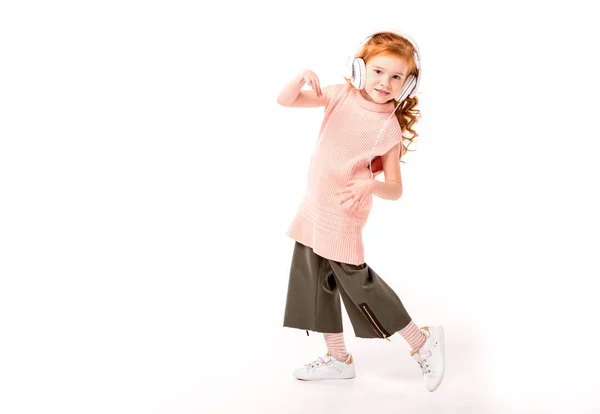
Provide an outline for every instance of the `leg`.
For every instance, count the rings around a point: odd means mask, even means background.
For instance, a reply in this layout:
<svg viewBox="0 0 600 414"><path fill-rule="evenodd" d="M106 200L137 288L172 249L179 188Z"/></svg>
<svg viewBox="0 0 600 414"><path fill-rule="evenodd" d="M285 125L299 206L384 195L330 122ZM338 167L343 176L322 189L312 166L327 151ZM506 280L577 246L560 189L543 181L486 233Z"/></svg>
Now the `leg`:
<svg viewBox="0 0 600 414"><path fill-rule="evenodd" d="M292 259L286 306L284 318L284 326L315 331L324 333L329 350L328 354L318 358L314 361L295 370L293 375L298 379L306 380L352 379L355 375L353 359L351 355L344 359L340 359L345 351L343 344L341 306L338 287L331 268L327 260L314 253L312 249L296 242Z"/></svg>
<svg viewBox="0 0 600 414"><path fill-rule="evenodd" d="M407 342L413 350L418 350L423 346L426 341L427 337L425 333L411 320L409 324L404 328L398 332Z"/></svg>
<svg viewBox="0 0 600 414"><path fill-rule="evenodd" d="M343 301L357 337L368 338L383 338L387 339L394 333L408 326L411 321L410 316L395 293L374 270L365 263L357 266L329 260L336 279L339 283L340 291Z"/></svg>
<svg viewBox="0 0 600 414"><path fill-rule="evenodd" d="M340 287L340 292L357 337L370 338L376 337L388 339L390 334L398 331L408 342L417 345L419 349L413 349L411 355L418 363L422 370L427 391L436 391L443 379L445 370L444 331L442 326L428 327L419 330L411 319L397 295L366 263L358 266L341 263L329 260L330 264Z"/></svg>
<svg viewBox="0 0 600 414"><path fill-rule="evenodd" d="M313 252L311 248L296 242L292 258L288 288L287 299L284 316L283 326L325 333L339 333L343 331L342 322L341 305L337 285L328 261Z"/></svg>
<svg viewBox="0 0 600 414"><path fill-rule="evenodd" d="M347 351L345 345L343 333L325 333L324 337L328 350L329 354L339 361L343 362L347 361L350 355Z"/></svg>

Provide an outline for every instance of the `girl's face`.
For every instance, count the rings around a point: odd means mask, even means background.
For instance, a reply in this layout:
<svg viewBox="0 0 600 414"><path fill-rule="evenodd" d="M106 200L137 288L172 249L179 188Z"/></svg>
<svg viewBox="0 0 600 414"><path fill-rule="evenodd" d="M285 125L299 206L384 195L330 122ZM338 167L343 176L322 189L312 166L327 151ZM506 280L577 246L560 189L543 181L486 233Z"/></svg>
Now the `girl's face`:
<svg viewBox="0 0 600 414"><path fill-rule="evenodd" d="M366 66L366 77L365 88L360 92L367 100L379 103L385 103L396 97L399 93L406 78L408 71L408 66L405 60L396 56L390 55L379 55L370 59Z"/></svg>

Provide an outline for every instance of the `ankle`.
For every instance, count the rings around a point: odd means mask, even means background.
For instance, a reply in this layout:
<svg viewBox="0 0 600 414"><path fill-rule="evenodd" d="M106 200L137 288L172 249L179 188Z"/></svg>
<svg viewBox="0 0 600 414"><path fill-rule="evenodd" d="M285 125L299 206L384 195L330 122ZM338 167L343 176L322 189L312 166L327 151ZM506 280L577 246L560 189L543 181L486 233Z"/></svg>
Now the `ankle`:
<svg viewBox="0 0 600 414"><path fill-rule="evenodd" d="M344 363L350 363L348 362L351 358L351 354L347 352L332 351L328 351L328 355L332 357L338 361Z"/></svg>

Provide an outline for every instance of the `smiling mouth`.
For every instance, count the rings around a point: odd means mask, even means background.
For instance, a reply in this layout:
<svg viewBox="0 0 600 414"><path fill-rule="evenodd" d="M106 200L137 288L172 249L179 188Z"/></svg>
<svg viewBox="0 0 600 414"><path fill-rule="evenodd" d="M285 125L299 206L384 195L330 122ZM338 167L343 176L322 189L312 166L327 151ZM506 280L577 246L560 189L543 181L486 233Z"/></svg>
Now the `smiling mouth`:
<svg viewBox="0 0 600 414"><path fill-rule="evenodd" d="M375 88L375 89L378 93L386 95L390 93L382 90L380 90Z"/></svg>

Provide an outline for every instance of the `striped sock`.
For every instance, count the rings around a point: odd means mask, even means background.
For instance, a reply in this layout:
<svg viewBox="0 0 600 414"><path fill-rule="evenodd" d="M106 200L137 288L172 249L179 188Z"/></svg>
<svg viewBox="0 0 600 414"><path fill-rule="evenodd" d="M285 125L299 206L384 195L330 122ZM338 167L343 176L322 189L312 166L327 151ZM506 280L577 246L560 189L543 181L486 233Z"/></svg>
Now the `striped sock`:
<svg viewBox="0 0 600 414"><path fill-rule="evenodd" d="M328 350L332 356L336 359L341 362L346 362L350 354L346 350L344 340L343 333L324 333L324 337L327 345Z"/></svg>
<svg viewBox="0 0 600 414"><path fill-rule="evenodd" d="M419 349L423 346L427 339L426 334L411 320L406 327L399 331L399 333L408 343L413 349Z"/></svg>

